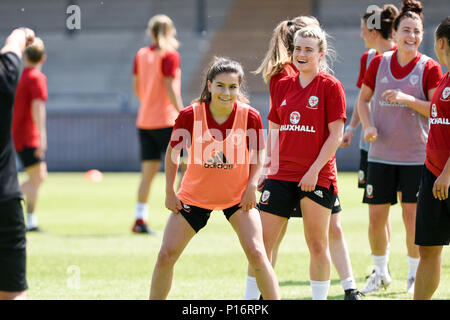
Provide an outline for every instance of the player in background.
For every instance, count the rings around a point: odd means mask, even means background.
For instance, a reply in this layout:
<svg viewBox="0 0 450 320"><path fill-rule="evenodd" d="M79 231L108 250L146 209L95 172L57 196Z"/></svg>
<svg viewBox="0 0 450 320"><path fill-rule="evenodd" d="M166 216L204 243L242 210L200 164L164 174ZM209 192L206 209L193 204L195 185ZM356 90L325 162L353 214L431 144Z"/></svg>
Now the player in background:
<svg viewBox="0 0 450 320"><path fill-rule="evenodd" d="M165 151L169 142L175 119L183 107L181 95L181 81L180 58L177 50L179 43L175 37L176 30L171 19L165 15L155 15L149 21L147 31L153 45L141 48L137 53L134 61L133 78L133 87L140 104L136 123L138 130L141 154L141 178L139 186L135 211L135 221L132 231L136 233L154 234L153 230L147 226L148 212L148 199L153 179L160 168L161 156Z"/></svg>
<svg viewBox="0 0 450 320"><path fill-rule="evenodd" d="M361 30L360 37L364 40L365 46L370 50L365 51L360 60L360 71L356 85L360 90L361 88L365 73L371 61L375 55L396 49L396 45L392 34L394 22L399 13L397 8L391 4L387 4L373 12L365 13L361 19ZM370 143L364 139L364 133L362 129L359 142L360 154L360 161L358 173L358 188L365 189L367 176L367 159ZM341 148L349 147L353 143L354 134L360 123L357 104L359 97L359 92L358 92L351 118L345 129ZM379 15L380 23L379 27L368 25L368 21L374 14ZM389 259L390 238L391 230L390 222L388 218L386 226L386 231L388 238L388 245L386 255Z"/></svg>
<svg viewBox="0 0 450 320"><path fill-rule="evenodd" d="M34 41L34 32L27 28L20 28L12 31L0 51L0 227L0 300L26 299L26 291L28 287L26 276L26 234L22 204L23 196L18 182L15 153L11 130L13 114L13 108L16 88L19 81L22 65L21 59L26 46Z"/></svg>
<svg viewBox="0 0 450 320"><path fill-rule="evenodd" d="M298 71L292 61L293 43L293 39L295 32L304 27L310 25L319 26L319 23L315 17L307 16L302 16L280 22L274 30L269 48L263 61L255 73L261 73L265 82L269 84L270 95L272 96L275 88L280 80L287 76L297 75ZM338 214L341 210L338 197L332 211L329 236L330 238L330 252L332 259L341 279L341 283L345 293L345 300L358 300L361 298L356 288L356 284L354 279L349 255L347 247L340 222L340 215ZM254 300L260 298L260 293L253 273L253 269L249 268L246 280L246 289L244 298L248 300ZM287 229L287 220L281 231L279 236L272 249L272 264L275 268L279 247ZM291 217L302 217L299 203L292 213ZM259 191L261 191L266 177L263 175L260 181ZM271 163L266 163L266 168Z"/></svg>
<svg viewBox="0 0 450 320"><path fill-rule="evenodd" d="M19 82L17 87L14 108L12 128L12 132L15 148L21 162L24 168L28 178L21 186L22 191L25 195L27 216L27 223L26 227L27 231L34 231L38 232L43 230L38 225L38 221L36 213L36 208L38 200L39 190L47 175L47 166L45 160L45 153L47 149L46 113L45 104L48 97L46 76L41 71L43 64L46 60L45 47L41 39L36 37L33 43L25 49L24 60L24 68Z"/></svg>
<svg viewBox="0 0 450 320"><path fill-rule="evenodd" d="M262 134L262 121L258 111L246 104L247 100L242 90L244 75L241 64L225 58L216 58L207 72L203 90L199 99L181 112L176 121L170 144L166 153L166 207L172 212L167 223L162 244L153 273L150 295L150 299L166 299L172 283L174 265L184 249L197 232L205 226L213 210L222 210L238 236L249 263L256 271L256 278L261 291L267 299L280 299L279 288L275 273L267 257L264 247L261 222L256 207L256 193L257 183L262 166L264 141ZM174 185L181 149L185 147L188 151L188 160L187 169L177 194Z"/></svg>
<svg viewBox="0 0 450 320"><path fill-rule="evenodd" d="M419 246L420 260L416 275L414 298L422 300L431 299L440 282L441 268L441 253L444 245L450 245L450 202L449 197L450 175L450 77L448 71L442 79L437 88L431 101L430 118L430 127L426 149L426 157L422 175L417 208L415 243ZM448 16L440 23L435 32L435 52L440 63L448 68L450 64L450 17Z"/></svg>
<svg viewBox="0 0 450 320"><path fill-rule="evenodd" d="M397 202L397 191L401 203L403 219L406 231L406 242L409 268L407 278L407 292L412 293L419 259L418 246L414 244L415 223L417 202L422 166L425 159L425 146L428 134L428 119L431 99L442 76L440 65L432 59L420 53L418 49L423 39L424 26L422 12L423 7L419 1L403 0L401 12L394 22L395 38L398 48L394 51L389 51L373 58L366 72L359 98L358 109L364 132L364 138L371 143L368 155L368 172L364 203L369 203L369 239L375 271L370 277L363 293L377 292L380 288L387 288L392 281L387 268L388 258L386 254L388 239L386 227L390 206Z"/></svg>
<svg viewBox="0 0 450 320"><path fill-rule="evenodd" d="M299 73L282 78L276 86L271 97L271 108L268 118L270 122L271 132L268 139L266 157L271 158L265 162L270 164L258 206L262 222L265 247L270 260L272 253L272 249L288 219L299 202L302 212L305 238L310 252L310 275L313 300L327 299L330 283L331 261L329 249L329 231L331 211L336 199L337 191L337 177L335 153L341 142L345 118L345 93L342 84L334 77L327 72L329 68L326 59L329 53L325 32L318 25L303 27L294 35L292 60ZM279 142L278 153L272 151L272 141Z"/></svg>

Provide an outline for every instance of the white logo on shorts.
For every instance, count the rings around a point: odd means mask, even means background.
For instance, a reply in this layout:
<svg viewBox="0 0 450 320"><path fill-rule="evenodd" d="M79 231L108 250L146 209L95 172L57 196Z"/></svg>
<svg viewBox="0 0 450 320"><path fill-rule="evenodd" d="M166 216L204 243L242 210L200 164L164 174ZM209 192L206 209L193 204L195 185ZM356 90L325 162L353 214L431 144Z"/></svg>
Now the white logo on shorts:
<svg viewBox="0 0 450 320"><path fill-rule="evenodd" d="M283 106L285 106L287 103L285 98L282 103L281 102L280 107Z"/></svg>
<svg viewBox="0 0 450 320"><path fill-rule="evenodd" d="M366 187L366 194L367 198L373 198L373 186L369 184Z"/></svg>
<svg viewBox="0 0 450 320"><path fill-rule="evenodd" d="M313 192L315 193L315 194L321 198L323 198L323 192L321 190L317 190Z"/></svg>
<svg viewBox="0 0 450 320"><path fill-rule="evenodd" d="M340 205L339 199L337 197L336 200L334 204L335 207Z"/></svg>
<svg viewBox="0 0 450 320"><path fill-rule="evenodd" d="M261 200L262 202L266 202L269 199L270 195L270 191L266 190L265 189L261 196Z"/></svg>
<svg viewBox="0 0 450 320"><path fill-rule="evenodd" d="M359 170L358 173L358 178L360 183L364 182L365 179L365 175L363 170Z"/></svg>
<svg viewBox="0 0 450 320"><path fill-rule="evenodd" d="M300 121L300 113L296 111L295 111L291 113L290 118L290 122L295 125L296 123L297 125Z"/></svg>

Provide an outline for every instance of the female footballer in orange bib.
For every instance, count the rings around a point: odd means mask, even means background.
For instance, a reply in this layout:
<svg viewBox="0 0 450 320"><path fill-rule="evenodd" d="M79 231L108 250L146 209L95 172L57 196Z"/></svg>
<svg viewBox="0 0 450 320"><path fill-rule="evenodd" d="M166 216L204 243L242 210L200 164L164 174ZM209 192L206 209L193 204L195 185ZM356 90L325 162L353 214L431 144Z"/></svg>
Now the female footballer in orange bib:
<svg viewBox="0 0 450 320"><path fill-rule="evenodd" d="M244 74L240 63L224 58L217 58L208 70L203 91L199 99L180 113L175 125L170 144L166 153L166 206L171 212L165 231L162 244L153 273L150 294L150 299L165 299L171 287L175 263L189 242L199 230L205 226L213 210L222 210L238 236L249 263L254 268L258 285L266 299L279 299L280 295L276 275L267 257L263 242L261 221L256 207L256 191L257 183L262 166L262 142L259 137L262 129L262 122L258 112L245 103L241 90ZM174 189L175 179L181 148L186 146L188 151L188 166L177 194Z"/></svg>
<svg viewBox="0 0 450 320"><path fill-rule="evenodd" d="M181 75L179 54L176 50L179 44L175 37L176 30L171 19L165 15L156 15L149 20L147 32L152 38L154 45L139 49L134 60L133 79L134 90L141 103L136 123L138 130L141 155L141 178L135 211L135 222L131 231L138 233L154 233L147 225L148 209L148 199L153 179L160 167L160 159L167 147L175 120L179 112L183 107L181 96Z"/></svg>

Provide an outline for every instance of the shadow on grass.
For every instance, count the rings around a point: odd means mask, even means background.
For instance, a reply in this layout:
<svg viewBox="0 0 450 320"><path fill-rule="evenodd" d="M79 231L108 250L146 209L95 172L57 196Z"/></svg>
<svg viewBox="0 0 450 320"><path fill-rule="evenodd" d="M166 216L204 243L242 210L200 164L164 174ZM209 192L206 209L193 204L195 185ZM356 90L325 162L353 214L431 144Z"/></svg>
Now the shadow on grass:
<svg viewBox="0 0 450 320"><path fill-rule="evenodd" d="M103 233L87 234L89 233L85 234L80 233L78 234L57 234L58 237L67 238L92 238L96 239L115 238L127 238L131 236L129 234L119 233L107 233L101 234ZM139 234L135 236L138 237L155 237L155 236L144 234Z"/></svg>
<svg viewBox="0 0 450 320"><path fill-rule="evenodd" d="M288 281L283 281L279 282L279 286L310 286L310 282L309 280L305 281L300 281L286 280ZM340 280L331 280L331 285L333 285L340 284Z"/></svg>

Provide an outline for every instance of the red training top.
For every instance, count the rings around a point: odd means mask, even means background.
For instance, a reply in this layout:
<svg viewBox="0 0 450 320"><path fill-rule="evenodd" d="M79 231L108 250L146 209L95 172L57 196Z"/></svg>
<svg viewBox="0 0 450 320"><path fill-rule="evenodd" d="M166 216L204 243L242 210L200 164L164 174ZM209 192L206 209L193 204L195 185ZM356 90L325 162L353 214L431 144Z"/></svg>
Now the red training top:
<svg viewBox="0 0 450 320"><path fill-rule="evenodd" d="M190 146L191 137L193 137L194 113L193 106L191 105L182 110L179 114L174 124L170 145L173 148L179 149ZM255 142L247 136L247 144L250 150L260 150L264 149L265 145L264 141L262 120L258 111L250 106L248 113L247 126L247 130L254 130L256 134ZM236 102L234 105L233 110L228 119L222 124L218 124L213 117L209 109L209 102L205 102L205 109L207 125L210 130L214 129L219 131L222 137L219 137L213 133L214 139L221 140L227 136L227 130L231 130L233 125L236 113ZM188 131L180 132L176 129L184 129Z"/></svg>
<svg viewBox="0 0 450 320"><path fill-rule="evenodd" d="M33 100L40 99L46 101L48 97L46 76L39 69L25 67L23 71L17 87L14 105L12 128L12 132L15 148L19 152L26 148L35 148L39 147L40 141L40 135L37 126L33 121L31 105Z"/></svg>
<svg viewBox="0 0 450 320"><path fill-rule="evenodd" d="M346 120L346 104L344 86L333 76L324 72L320 72L304 89L301 85L297 75L286 77L280 80L274 89L274 93L271 97L272 108L267 118L272 122L280 125L279 134L279 165L276 172L268 175L268 179L273 179L299 182L318 156L324 143L329 135L328 124L339 119ZM336 159L334 155L322 169L319 174L317 185L327 188L333 183L334 193L338 192L337 181ZM275 161L273 153L271 160L272 167L276 167Z"/></svg>
<svg viewBox="0 0 450 320"><path fill-rule="evenodd" d="M430 127L426 149L426 156L425 165L436 177L440 175L450 155L450 79L449 72L447 72L439 84L435 92L431 102L430 117L429 119Z"/></svg>
<svg viewBox="0 0 450 320"><path fill-rule="evenodd" d="M428 91L437 87L442 77L442 71L439 63L432 59L429 59L426 64L423 75L423 91L429 100ZM394 78L401 79L407 76L414 68L422 55L420 51L415 58L406 65L402 67L398 62L397 57L397 49L396 49L391 60L390 70ZM373 58L364 76L363 83L374 91L378 69L383 55L381 54Z"/></svg>

